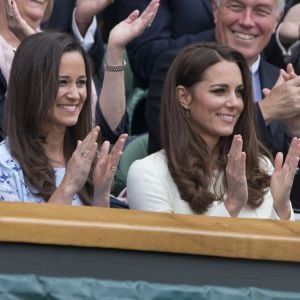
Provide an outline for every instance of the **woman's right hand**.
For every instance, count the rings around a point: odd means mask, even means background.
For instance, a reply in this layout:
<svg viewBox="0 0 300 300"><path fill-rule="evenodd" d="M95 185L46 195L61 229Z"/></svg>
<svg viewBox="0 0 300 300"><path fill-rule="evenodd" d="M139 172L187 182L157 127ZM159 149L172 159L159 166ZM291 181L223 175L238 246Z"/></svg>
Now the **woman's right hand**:
<svg viewBox="0 0 300 300"><path fill-rule="evenodd" d="M66 171L62 181L59 187L64 190L68 197L72 197L81 190L86 182L89 175L93 160L94 160L98 146L97 141L96 143L100 130L100 129L97 125L86 137L83 141L78 141L77 147L73 153L67 164Z"/></svg>
<svg viewBox="0 0 300 300"><path fill-rule="evenodd" d="M233 139L231 147L228 156L228 160L226 168L226 173L228 189L227 196L225 200L224 199L224 204L227 210L232 217L236 217L239 213L243 206L247 203L248 197L248 191L246 173L246 153L242 151L243 143L242 137L239 135L235 135Z"/></svg>

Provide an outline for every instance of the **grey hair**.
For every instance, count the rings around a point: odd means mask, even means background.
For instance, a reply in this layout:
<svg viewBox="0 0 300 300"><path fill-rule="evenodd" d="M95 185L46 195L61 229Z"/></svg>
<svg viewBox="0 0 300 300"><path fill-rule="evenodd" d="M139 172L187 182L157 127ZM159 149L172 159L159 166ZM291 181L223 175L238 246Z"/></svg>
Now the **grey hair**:
<svg viewBox="0 0 300 300"><path fill-rule="evenodd" d="M286 2L286 0L277 0L278 6L277 4L276 12L277 16L281 16L280 15L284 10ZM215 1L218 7L220 5L222 0L215 0Z"/></svg>

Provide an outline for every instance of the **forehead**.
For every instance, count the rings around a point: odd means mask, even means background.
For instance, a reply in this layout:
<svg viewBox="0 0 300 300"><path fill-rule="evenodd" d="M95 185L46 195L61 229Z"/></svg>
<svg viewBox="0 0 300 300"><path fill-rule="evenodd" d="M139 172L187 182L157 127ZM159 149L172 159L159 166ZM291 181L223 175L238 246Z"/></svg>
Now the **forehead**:
<svg viewBox="0 0 300 300"><path fill-rule="evenodd" d="M225 5L237 3L242 5L252 7L263 6L268 7L275 11L279 3L279 1L277 0L221 0L221 4L222 3Z"/></svg>
<svg viewBox="0 0 300 300"><path fill-rule="evenodd" d="M204 73L204 81L223 83L228 83L233 82L236 84L242 84L242 75L239 67L235 62L225 61L227 60L223 60L206 69Z"/></svg>
<svg viewBox="0 0 300 300"><path fill-rule="evenodd" d="M85 70L85 64L84 59L81 53L77 51L73 51L71 52L67 52L63 53L63 54L60 61L60 70L64 70L66 69L71 70L75 72L77 71L80 72L83 70Z"/></svg>

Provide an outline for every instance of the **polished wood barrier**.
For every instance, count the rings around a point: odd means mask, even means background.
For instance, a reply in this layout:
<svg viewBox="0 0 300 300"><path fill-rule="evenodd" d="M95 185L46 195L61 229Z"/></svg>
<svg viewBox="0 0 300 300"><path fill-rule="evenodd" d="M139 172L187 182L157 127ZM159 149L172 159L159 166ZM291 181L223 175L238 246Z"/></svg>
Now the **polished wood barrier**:
<svg viewBox="0 0 300 300"><path fill-rule="evenodd" d="M40 244L134 250L174 253L215 256L221 257L300 262L300 222L248 219L237 219L214 217L141 212L127 210L84 207L74 207L59 205L14 203L0 202L0 242L29 243Z"/></svg>

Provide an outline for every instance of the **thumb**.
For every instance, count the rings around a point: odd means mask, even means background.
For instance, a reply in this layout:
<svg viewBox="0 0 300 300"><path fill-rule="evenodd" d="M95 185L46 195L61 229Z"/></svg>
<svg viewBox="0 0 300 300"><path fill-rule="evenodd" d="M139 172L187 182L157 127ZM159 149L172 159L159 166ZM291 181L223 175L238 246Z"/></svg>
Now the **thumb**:
<svg viewBox="0 0 300 300"><path fill-rule="evenodd" d="M271 93L271 90L267 88L265 88L261 91L263 92L263 96L266 97Z"/></svg>

